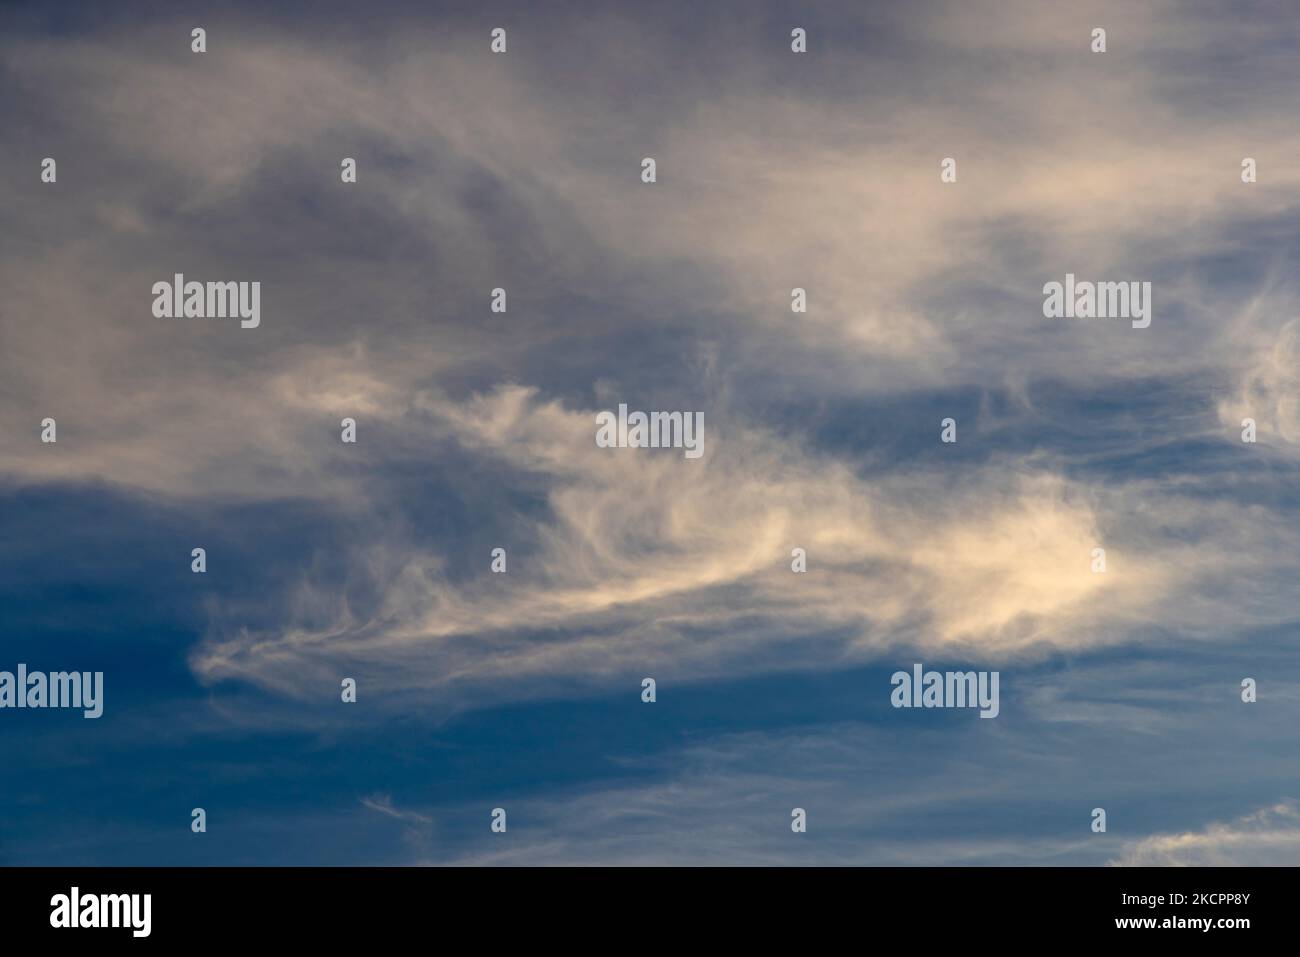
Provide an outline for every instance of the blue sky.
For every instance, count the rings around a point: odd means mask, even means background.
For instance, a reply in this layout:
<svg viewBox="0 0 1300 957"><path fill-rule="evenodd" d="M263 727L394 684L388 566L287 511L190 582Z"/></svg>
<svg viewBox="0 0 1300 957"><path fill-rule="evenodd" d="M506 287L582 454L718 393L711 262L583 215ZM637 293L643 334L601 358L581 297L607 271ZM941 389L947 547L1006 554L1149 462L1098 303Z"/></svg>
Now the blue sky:
<svg viewBox="0 0 1300 957"><path fill-rule="evenodd" d="M1296 776L1300 342L1294 273L1300 142L1291 119L1296 24L1283 5L987 3L908 4L343 4L6 7L0 51L0 669L103 670L105 713L0 710L0 862L8 864L1127 864L1300 862ZM1001 712L892 709L890 674L912 667L1000 671ZM261 281L262 323L153 317L151 285L179 271L191 279ZM1044 318L1042 287L1064 277L1153 283L1153 324ZM595 447L595 413L617 408L703 411L705 454ZM358 421L356 445L338 441L342 416ZM790 53L791 28L808 29L808 53ZM508 809L508 833L489 831L491 808ZM790 312L791 288L808 290L808 313ZM358 702L340 702L341 678L357 678ZM791 808L808 810L808 833L791 833ZM508 549L507 574L489 572L494 547ZM488 310L492 288L508 290L507 313ZM808 550L807 574L790 572L793 547ZM357 183L340 182L341 158L357 159ZM189 572L193 547L207 549L207 573ZM496 26L509 31L506 55L488 49ZM44 417L58 420L58 443L39 441ZM1258 183L1241 182L1242 158L1258 160ZM1241 702L1242 678L1257 679L1259 702ZM642 677L657 678L658 701L641 702ZM207 834L190 832L193 807L207 810ZM1107 809L1107 833L1089 830L1093 807ZM190 52L194 26L207 29L207 53ZM957 420L958 442L939 442L944 417ZM58 160L56 184L39 180L45 156ZM640 182L645 156L657 159L658 182ZM1242 418L1257 420L1258 442L1241 442ZM938 163L951 156L959 177L941 184Z"/></svg>

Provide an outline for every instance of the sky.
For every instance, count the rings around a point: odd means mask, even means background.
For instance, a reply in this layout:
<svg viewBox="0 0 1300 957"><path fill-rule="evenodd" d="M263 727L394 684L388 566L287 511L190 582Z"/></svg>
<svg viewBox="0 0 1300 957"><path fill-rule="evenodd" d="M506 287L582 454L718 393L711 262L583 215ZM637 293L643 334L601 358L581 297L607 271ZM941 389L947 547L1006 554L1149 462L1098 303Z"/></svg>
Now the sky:
<svg viewBox="0 0 1300 957"><path fill-rule="evenodd" d="M1300 598L1300 280L1300 133L1293 122L1300 24L1285 3L786 2L328 3L7 3L0 27L0 670L103 671L105 712L0 708L0 865L1175 865L1300 863ZM1151 324L1044 316L1045 283L1088 280L1151 282ZM192 280L260 282L261 322L154 315L152 286L179 273ZM598 447L596 414L619 408L701 413L704 451ZM1000 710L894 708L892 674L924 669L999 673Z"/></svg>

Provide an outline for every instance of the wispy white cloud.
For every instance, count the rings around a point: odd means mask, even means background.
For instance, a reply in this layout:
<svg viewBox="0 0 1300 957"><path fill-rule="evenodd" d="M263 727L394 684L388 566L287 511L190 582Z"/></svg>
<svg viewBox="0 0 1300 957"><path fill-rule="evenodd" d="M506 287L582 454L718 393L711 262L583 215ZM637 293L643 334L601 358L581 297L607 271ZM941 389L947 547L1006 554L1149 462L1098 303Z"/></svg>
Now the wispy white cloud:
<svg viewBox="0 0 1300 957"><path fill-rule="evenodd" d="M1300 812L1293 801L1287 800L1226 823L1211 823L1200 831L1155 835L1133 842L1111 864L1122 866L1300 866Z"/></svg>
<svg viewBox="0 0 1300 957"><path fill-rule="evenodd" d="M391 795L378 793L361 798L361 804L369 809L398 820L427 825L432 823L432 818L414 811L397 808L393 803Z"/></svg>
<svg viewBox="0 0 1300 957"><path fill-rule="evenodd" d="M1110 574L1091 572L1092 549L1103 537L1090 496L1051 471L970 470L963 485L954 489L941 472L922 472L876 483L859 477L842 464L741 422L705 423L705 456L694 462L677 454L601 449L594 444L595 413L572 411L523 387L510 387L457 404L426 395L416 401L431 436L450 438L515 475L541 478L547 491L544 514L518 519L520 539L534 545L500 576L487 571L452 583L438 558L417 550L405 555L382 549L372 558L385 583L379 605L366 618L341 608L329 625L264 634L214 635L194 659L205 678L237 677L290 687L296 672L364 660L384 686L517 679L534 674L592 676L649 666L698 675L743 669L756 651L804 632L840 634L808 650L807 664L862 660L900 644L987 659L1054 648L1083 648L1113 640L1102 624L1150 615L1178 576L1150 553L1152 540L1114 549ZM791 572L791 551L807 550L809 572ZM704 641L689 636L725 633L728 637Z"/></svg>

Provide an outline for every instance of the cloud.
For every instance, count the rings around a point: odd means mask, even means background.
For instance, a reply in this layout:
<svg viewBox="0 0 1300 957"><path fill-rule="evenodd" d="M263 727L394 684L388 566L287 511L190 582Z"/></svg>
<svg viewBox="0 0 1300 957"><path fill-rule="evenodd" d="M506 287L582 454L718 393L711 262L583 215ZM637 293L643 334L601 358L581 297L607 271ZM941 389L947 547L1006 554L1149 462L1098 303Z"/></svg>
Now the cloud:
<svg viewBox="0 0 1300 957"><path fill-rule="evenodd" d="M1086 17L1045 17L1029 6L941 4L906 19L884 8L846 15L845 29L873 28L888 51L832 84L850 54L832 45L797 69L746 32L710 68L731 78L703 101L695 94L699 45L726 17L685 34L610 17L527 21L523 35L561 36L589 52L581 71L524 42L506 58L396 15L312 43L285 27L231 20L202 58L191 55L166 23L101 41L0 43L5 68L39 85L68 128L25 114L16 131L25 144L94 144L100 163L65 166L58 189L97 199L50 215L50 192L15 197L16 220L43 226L0 236L7 311L40 320L5 324L3 425L20 437L3 468L23 483L104 481L166 502L312 500L372 529L337 545L353 570L343 583L306 570L278 629L252 625L220 607L192 662L205 680L238 677L289 692L363 666L387 689L567 675L580 682L651 666L702 676L742 668L829 667L911 649L988 659L1100 648L1162 626L1202 634L1228 620L1229 600L1197 525L1211 524L1239 550L1232 576L1260 599L1248 622L1285 619L1270 565L1292 544L1282 529L1243 525L1188 472L1167 481L1081 474L1089 455L1029 400L1069 383L1130 399L1152 377L1228 382L1271 335L1268 319L1290 294L1267 261L1240 280L1258 295L1249 316L1222 328L1219 306L1239 293L1212 280L1214 256L1246 264L1265 242L1248 227L1286 213L1291 173L1280 164L1248 194L1236 175L1243 141L1294 153L1264 106L1201 117L1186 94L1196 73L1176 58L1217 36L1218 21L1111 7L1109 61L1087 51ZM914 451L858 450L803 429L806 410L827 402L913 404L977 390L977 424L994 423L998 440L1040 440L951 466ZM437 469L444 448L484 487L531 502L509 518L510 575L471 574L476 561L410 534L398 473ZM600 452L589 440L593 410L633 397L705 411L707 456L701 463ZM1066 271L1158 280L1153 334L1042 320L1039 289ZM265 323L256 331L153 320L149 284L174 270L263 280ZM1239 390L1290 435L1287 331ZM1218 428L1209 398L1201 415L1128 428L1132 454ZM337 183L338 158L361 155L357 188ZM658 157L662 181L649 188L635 177L643 154ZM340 417L359 418L358 448L336 441ZM57 416L60 444L36 443L36 422ZM1086 556L1104 541L1113 572L1094 576ZM493 318L487 292L508 286L512 312ZM937 161L957 156L959 183L939 184ZM789 288L809 289L809 314L789 313ZM787 571L794 546L810 549L809 575ZM438 474L468 500L467 482ZM389 40L381 70L369 51Z"/></svg>
<svg viewBox="0 0 1300 957"><path fill-rule="evenodd" d="M153 665L122 684L117 756L156 758L158 725L174 752L236 736L232 780L282 768L309 784L331 746L350 767L358 725L393 749L365 770L400 794L438 794L436 810L330 775L301 791L348 814L318 817L322 849L397 833L419 861L1045 863L1103 860L1120 838L1087 834L1085 793L1160 811L1160 826L1197 828L1230 788L1185 766L1184 735L1204 741L1221 778L1278 794L1290 744L1236 699L1240 676L1255 675L1272 712L1298 696L1277 674L1295 627L1297 382L1296 233L1295 22L1167 1L1073 5L955 1L807 8L810 54L788 53L788 10L777 4L666 5L650 19L566 6L510 5L511 54L491 56L479 11L378 6L362 19L233 5L212 18L207 55L188 52L189 21L70 9L54 36L34 13L0 32L6 142L0 238L0 478L33 533L6 550L22 629L72 634L97 656L145 640ZM719 696L734 728L889 710L883 695L851 685L835 703L800 700L798 689L939 659L1006 670L1002 716L963 734L867 733L858 724L700 740L700 727L599 725L632 780L610 786L563 734L650 673L680 702ZM1064 276L1155 282L1152 328L1044 320L1040 288ZM595 413L618 404L704 412L706 457L595 448ZM151 317L151 283L180 271L193 279L262 281L260 328ZM1292 855L1290 803L1238 822L1133 843L1125 856ZM537 752L555 769L467 770L489 735L522 713L550 732ZM431 846L434 826L456 801L486 840L484 809L510 795L512 845ZM318 843L295 812L266 807L254 854ZM73 794L88 778L49 779L51 756L78 750L52 731L51 748L27 749L33 780ZM456 742L455 756L409 760L430 724ZM53 810L43 823L82 848L99 832ZM47 852L46 832L11 814L27 860ZM788 808L806 803L815 822L805 845L789 844ZM779 691L777 708L735 708L747 685ZM211 574L189 577L185 557L202 531ZM336 707L343 675L359 679L361 705ZM58 157L58 185L37 182L38 157ZM648 758L617 736L644 734L663 750ZM1259 448L1236 440L1246 415L1260 421ZM957 416L960 443L938 443L938 422ZM512 708L445 723L447 713L507 703ZM341 417L358 419L358 444L339 443ZM38 442L43 417L58 418L58 445ZM154 846L186 860L193 847L162 836ZM359 182L339 182L341 157L358 158ZM1240 183L1242 157L1259 159L1260 182ZM508 574L487 570L495 546L509 549ZM1105 56L1087 50L1096 24L1109 30ZM658 159L659 183L638 180L645 155ZM134 833L98 848L140 854ZM509 290L508 314L487 309L496 286ZM791 548L808 549L808 573L790 572ZM958 160L958 183L938 182L945 156ZM789 311L794 286L808 290L809 312ZM950 741L961 754L928 763Z"/></svg>
<svg viewBox="0 0 1300 957"><path fill-rule="evenodd" d="M379 793L361 798L361 804L369 809L396 819L426 825L432 823L432 818L413 811L401 809L394 806L391 795Z"/></svg>
<svg viewBox="0 0 1300 957"><path fill-rule="evenodd" d="M424 864L566 866L600 863L617 866L924 865L1052 864L1086 849L1088 836L1071 838L1035 833L1022 826L985 828L978 823L983 809L1006 799L1006 780L984 774L967 752L934 742L923 765L907 761L902 752L910 747L884 729L847 724L808 729L713 736L653 757L637 756L626 759L641 775L630 782L504 800L511 824L507 839L472 832L418 862ZM797 806L807 811L808 831L802 835L791 832L791 810ZM481 808L456 806L448 814L483 817ZM899 790L899 771L905 764L908 789ZM1034 790L1038 782L1025 780L1026 789Z"/></svg>
<svg viewBox="0 0 1300 957"><path fill-rule="evenodd" d="M1277 162L1255 188L1238 182L1239 156L1263 142L1279 156L1300 152L1296 134L1279 131L1268 101L1207 119L1176 94L1202 69L1170 58L1224 38L1219 20L1107 6L1113 52L1087 53L1087 16L1045 16L1032 5L939 4L922 13L842 12L845 28L879 27L891 50L876 64L831 46L792 84L790 62L743 33L714 66L731 79L701 101L692 70L712 30L736 27L722 15L685 34L606 16L528 20L527 33L559 36L585 51L582 69L554 60L549 43L517 43L508 59L486 55L457 29L434 31L392 13L358 34L306 39L289 27L231 20L202 58L190 54L171 24L112 33L114 43L23 38L0 45L4 67L37 87L67 128L25 115L16 132L30 149L66 153L59 189L81 199L51 216L50 192L15 194L0 270L10 315L0 367L7 392L0 423L10 435L33 435L41 418L54 414L67 437L56 451L20 442L3 467L28 481L104 479L152 494L355 499L358 487L339 477L326 439L340 410L395 410L432 381L453 380L460 395L562 369L570 403L585 384L615 377L624 388L692 389L690 362L706 355L740 402L778 382L792 395L870 397L910 390L1080 380L1094 384L1220 368L1242 345L1221 327L1221 292L1197 264L1216 255L1286 259L1246 226L1286 214L1297 173ZM147 289L174 269L263 280L266 323L249 332L152 319ZM1159 280L1151 335L1042 320L1040 287L1065 273ZM487 321L487 290L504 283L514 297L507 335ZM609 365L610 350L645 346L650 335L665 362ZM336 181L339 157L358 153L363 177L349 193ZM634 175L648 152L660 159L661 182L646 188ZM959 183L938 183L938 159L958 158ZM808 289L809 313L789 313L792 287ZM384 40L385 66L376 70L370 44ZM1158 54L1145 60L1124 52L1140 44ZM88 150L99 158L90 168L70 160ZM1272 396L1286 387L1276 374L1263 383ZM1248 26L1231 24L1232 51ZM827 85L848 62L858 71Z"/></svg>
<svg viewBox="0 0 1300 957"><path fill-rule="evenodd" d="M1242 374L1236 395L1219 403L1219 416L1230 437L1239 437L1244 418L1253 418L1257 424L1257 440L1266 446L1281 441L1283 448L1294 448L1300 441L1300 320L1292 319L1283 324L1271 344L1257 351L1249 368Z"/></svg>
<svg viewBox="0 0 1300 957"><path fill-rule="evenodd" d="M649 667L698 676L774 666L765 655L802 635L823 635L800 656L803 667L876 657L899 645L986 660L1055 648L1085 648L1113 640L1101 623L1149 614L1176 579L1173 571L1138 550L1111 555L1116 574L1093 574L1090 553L1103 534L1088 494L1049 469L969 469L958 486L944 470L914 471L873 483L838 462L743 421L705 421L704 458L688 461L675 451L600 449L595 444L595 411L573 411L522 386L508 386L459 404L423 393L408 428L424 428L432 446L454 440L477 459L497 463L499 478L538 486L546 504L535 516L514 516L507 575L489 574L484 554L479 573L450 579L444 558L412 544L406 552L389 540L349 562L382 580L376 605L366 614L342 606L327 625L261 634L212 635L192 659L207 680L236 677L288 689L340 667L364 666L381 686L395 688L556 675L590 678ZM791 572L791 550L806 548L809 572Z"/></svg>
<svg viewBox="0 0 1300 957"><path fill-rule="evenodd" d="M360 802L365 808L404 823L401 839L408 853L423 855L430 853L433 834L433 818L412 810L395 807L390 794L377 793L360 798Z"/></svg>
<svg viewBox="0 0 1300 957"><path fill-rule="evenodd" d="M1111 864L1121 866L1295 866L1300 863L1300 812L1293 801L1286 800L1227 823L1212 823L1201 831L1151 836L1132 843Z"/></svg>

